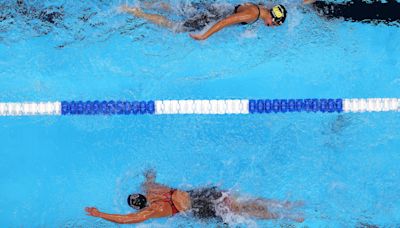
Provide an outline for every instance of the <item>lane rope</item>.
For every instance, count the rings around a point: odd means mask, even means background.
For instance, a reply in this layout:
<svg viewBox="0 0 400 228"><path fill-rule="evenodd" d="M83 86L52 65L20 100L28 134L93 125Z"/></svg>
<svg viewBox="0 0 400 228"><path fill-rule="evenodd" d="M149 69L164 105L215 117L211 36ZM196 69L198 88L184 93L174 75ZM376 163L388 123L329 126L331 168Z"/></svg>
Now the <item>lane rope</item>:
<svg viewBox="0 0 400 228"><path fill-rule="evenodd" d="M45 102L0 102L0 116L4 116L65 115L150 115L209 114L214 115L237 114L257 114L292 113L300 112L313 113L332 113L351 112L355 113L362 112L381 112L400 111L400 98L382 98L338 99L320 99L314 98L312 99L239 99L209 100L167 100L133 101L67 101Z"/></svg>

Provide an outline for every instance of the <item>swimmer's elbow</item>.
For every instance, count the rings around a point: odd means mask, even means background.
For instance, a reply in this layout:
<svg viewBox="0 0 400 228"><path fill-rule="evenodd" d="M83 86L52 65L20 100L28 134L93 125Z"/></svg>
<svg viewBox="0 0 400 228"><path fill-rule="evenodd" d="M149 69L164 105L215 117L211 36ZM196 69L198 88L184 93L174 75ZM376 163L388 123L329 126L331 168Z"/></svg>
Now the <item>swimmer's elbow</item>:
<svg viewBox="0 0 400 228"><path fill-rule="evenodd" d="M123 221L117 222L115 223L122 224L136 224L141 222L143 221L134 220L136 221L132 221L128 220L130 221Z"/></svg>
<svg viewBox="0 0 400 228"><path fill-rule="evenodd" d="M139 223L144 221L148 219L148 217L144 216L137 216L136 214L124 215L115 215L105 214L101 216L98 216L106 220L119 224L130 224Z"/></svg>
<svg viewBox="0 0 400 228"><path fill-rule="evenodd" d="M252 17L249 15L235 15L231 17L230 17L228 21L227 19L227 23L230 25L242 23L244 22L247 23L252 20Z"/></svg>

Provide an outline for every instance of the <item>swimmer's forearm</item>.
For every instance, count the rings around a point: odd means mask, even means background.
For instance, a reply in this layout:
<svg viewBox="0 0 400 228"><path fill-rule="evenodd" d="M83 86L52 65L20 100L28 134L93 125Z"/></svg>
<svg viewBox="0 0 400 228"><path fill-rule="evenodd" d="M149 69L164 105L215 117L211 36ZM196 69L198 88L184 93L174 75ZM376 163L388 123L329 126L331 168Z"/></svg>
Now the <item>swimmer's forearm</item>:
<svg viewBox="0 0 400 228"><path fill-rule="evenodd" d="M201 36L205 39L206 39L210 37L212 35L226 27L242 22L239 17L235 17L231 16L229 17L224 19L218 22L214 25L207 31Z"/></svg>
<svg viewBox="0 0 400 228"><path fill-rule="evenodd" d="M142 219L138 217L137 218L133 216L129 215L125 215L109 214L101 212L99 212L99 214L97 217L110 221L115 223L124 224L129 224L142 222L146 219Z"/></svg>
<svg viewBox="0 0 400 228"><path fill-rule="evenodd" d="M250 16L246 14L238 14L240 13L229 16L218 22L214 25L207 31L203 34L198 37L200 40L204 40L208 38L215 33L226 27L243 22L247 22L251 16Z"/></svg>
<svg viewBox="0 0 400 228"><path fill-rule="evenodd" d="M221 21L219 22L214 25L207 31L202 35L202 37L204 40L208 38L212 35L219 31L225 27L229 25L225 25L227 24L222 22L224 21Z"/></svg>

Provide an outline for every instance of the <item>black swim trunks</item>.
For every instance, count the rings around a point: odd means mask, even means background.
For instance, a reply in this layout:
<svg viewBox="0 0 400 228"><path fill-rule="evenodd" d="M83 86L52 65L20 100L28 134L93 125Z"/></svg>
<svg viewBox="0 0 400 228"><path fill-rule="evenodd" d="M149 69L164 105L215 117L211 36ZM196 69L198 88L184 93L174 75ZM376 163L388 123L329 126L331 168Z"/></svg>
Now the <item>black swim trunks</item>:
<svg viewBox="0 0 400 228"><path fill-rule="evenodd" d="M216 187L209 187L205 188L196 189L188 191L191 199L191 204L193 216L200 219L217 219L221 220L222 218L217 215L217 207L222 201L224 196L223 192Z"/></svg>

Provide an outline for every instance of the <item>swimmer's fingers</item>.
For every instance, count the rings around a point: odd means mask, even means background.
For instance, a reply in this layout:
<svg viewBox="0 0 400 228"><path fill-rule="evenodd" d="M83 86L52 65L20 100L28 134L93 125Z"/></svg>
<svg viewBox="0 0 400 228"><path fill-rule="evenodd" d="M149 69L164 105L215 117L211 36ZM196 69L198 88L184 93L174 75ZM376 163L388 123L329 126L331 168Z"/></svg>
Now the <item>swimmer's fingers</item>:
<svg viewBox="0 0 400 228"><path fill-rule="evenodd" d="M129 6L127 5L122 5L118 7L117 10L119 12L124 13L129 11Z"/></svg>
<svg viewBox="0 0 400 228"><path fill-rule="evenodd" d="M204 40L205 38L200 34L191 34L190 32L189 36L194 39L197 40Z"/></svg>
<svg viewBox="0 0 400 228"><path fill-rule="evenodd" d="M121 5L118 9L119 12L126 13L130 13L135 15L141 12L141 10L137 7L131 7L127 5Z"/></svg>
<svg viewBox="0 0 400 228"><path fill-rule="evenodd" d="M156 178L156 171L153 169L149 169L145 171L144 174L144 175L148 182L149 181L154 181Z"/></svg>
<svg viewBox="0 0 400 228"><path fill-rule="evenodd" d="M97 217L99 213L98 209L94 207L86 207L85 210L87 213L87 215Z"/></svg>
<svg viewBox="0 0 400 228"><path fill-rule="evenodd" d="M128 6L124 8L123 11L124 12L129 13L133 15L138 17L142 17L144 14L142 10L138 7L128 7Z"/></svg>
<svg viewBox="0 0 400 228"><path fill-rule="evenodd" d="M87 213L87 215L91 215L92 207L86 207L85 210Z"/></svg>

